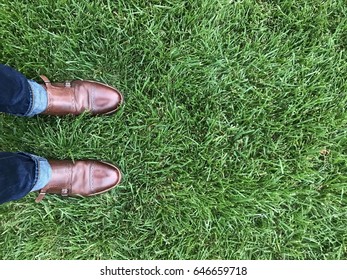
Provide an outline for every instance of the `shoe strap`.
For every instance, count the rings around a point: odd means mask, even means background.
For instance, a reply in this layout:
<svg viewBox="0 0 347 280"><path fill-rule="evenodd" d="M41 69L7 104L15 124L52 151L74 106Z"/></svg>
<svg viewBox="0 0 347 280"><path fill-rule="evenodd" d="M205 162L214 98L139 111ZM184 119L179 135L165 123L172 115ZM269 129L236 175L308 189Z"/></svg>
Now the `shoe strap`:
<svg viewBox="0 0 347 280"><path fill-rule="evenodd" d="M44 197L46 194L45 192L41 191L40 192L36 199L35 200L36 204L37 203L41 202Z"/></svg>
<svg viewBox="0 0 347 280"><path fill-rule="evenodd" d="M40 75L41 78L44 82L46 85L47 83L50 84L51 83L49 79L44 75Z"/></svg>
<svg viewBox="0 0 347 280"><path fill-rule="evenodd" d="M45 197L46 193L46 192L41 190L39 193L39 194L35 200L36 204L37 203L41 202L44 197ZM61 193L62 196L65 197L69 196L69 189L67 188L62 188Z"/></svg>
<svg viewBox="0 0 347 280"><path fill-rule="evenodd" d="M40 75L41 78L48 87L52 87L51 82L45 75ZM71 82L72 81L69 80L65 81L63 85L64 85L64 87L72 88L70 87L72 87Z"/></svg>

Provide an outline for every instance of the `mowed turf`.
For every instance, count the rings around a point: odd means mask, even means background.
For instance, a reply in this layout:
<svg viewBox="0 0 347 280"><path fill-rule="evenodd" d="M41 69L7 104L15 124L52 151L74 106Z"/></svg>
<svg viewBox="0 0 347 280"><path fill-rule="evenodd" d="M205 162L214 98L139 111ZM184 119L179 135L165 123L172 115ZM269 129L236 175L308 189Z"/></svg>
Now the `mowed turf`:
<svg viewBox="0 0 347 280"><path fill-rule="evenodd" d="M116 87L125 94L125 104L114 116L92 117L87 114L77 117L60 117L42 116L23 118L0 114L0 151L25 151L51 159L99 159L117 164L123 172L123 180L120 186L105 194L91 198L64 198L48 194L40 205L34 202L36 194L32 193L18 201L0 205L0 259L347 259L347 137L346 86L347 68L347 6L344 0L231 1L227 0L166 1L152 0L89 1L63 0L25 1L13 0L0 3L0 62L14 67L30 78L40 81L39 74L45 74L54 82L75 79L94 79Z"/></svg>

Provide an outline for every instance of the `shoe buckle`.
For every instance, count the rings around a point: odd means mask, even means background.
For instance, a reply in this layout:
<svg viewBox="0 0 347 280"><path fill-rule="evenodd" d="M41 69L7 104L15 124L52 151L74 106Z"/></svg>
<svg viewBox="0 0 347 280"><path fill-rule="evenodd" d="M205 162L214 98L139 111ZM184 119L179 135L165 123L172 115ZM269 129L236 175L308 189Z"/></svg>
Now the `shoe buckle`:
<svg viewBox="0 0 347 280"><path fill-rule="evenodd" d="M67 188L63 188L61 191L61 195L64 196L68 196L68 189Z"/></svg>

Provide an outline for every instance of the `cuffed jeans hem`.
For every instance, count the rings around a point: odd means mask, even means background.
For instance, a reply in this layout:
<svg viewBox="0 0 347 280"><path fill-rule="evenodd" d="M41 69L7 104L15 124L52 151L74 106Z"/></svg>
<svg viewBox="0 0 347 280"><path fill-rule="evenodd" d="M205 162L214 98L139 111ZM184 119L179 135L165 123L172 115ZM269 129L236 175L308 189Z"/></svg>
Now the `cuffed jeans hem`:
<svg viewBox="0 0 347 280"><path fill-rule="evenodd" d="M32 103L31 110L24 116L31 117L41 113L46 110L48 102L48 98L46 90L39 84L32 80L28 80L32 93Z"/></svg>
<svg viewBox="0 0 347 280"><path fill-rule="evenodd" d="M25 154L29 156L34 160L36 167L36 180L32 189L31 192L40 190L41 189L45 186L47 185L51 178L52 174L52 170L50 165L46 159L38 156L26 153Z"/></svg>

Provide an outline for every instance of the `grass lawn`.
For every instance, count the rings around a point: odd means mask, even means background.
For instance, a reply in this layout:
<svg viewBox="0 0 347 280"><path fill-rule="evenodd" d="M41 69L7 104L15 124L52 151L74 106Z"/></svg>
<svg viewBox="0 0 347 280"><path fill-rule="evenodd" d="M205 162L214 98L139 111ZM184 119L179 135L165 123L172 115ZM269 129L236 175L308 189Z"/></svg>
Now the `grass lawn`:
<svg viewBox="0 0 347 280"><path fill-rule="evenodd" d="M343 0L267 0L190 0L144 0L96 1L60 0L25 1L13 0L0 3L0 62L14 67L30 78L40 81L39 74L44 74L56 82L78 78L99 80L116 87L125 94L125 104L116 115L105 117L92 117L88 115L62 117L42 116L23 118L0 114L0 151L25 151L52 159L101 159L117 164L123 172L124 179L118 188L97 197L64 199L50 194L39 205L34 202L36 194L31 193L22 200L0 205L0 259L347 259L347 82L347 3Z"/></svg>

